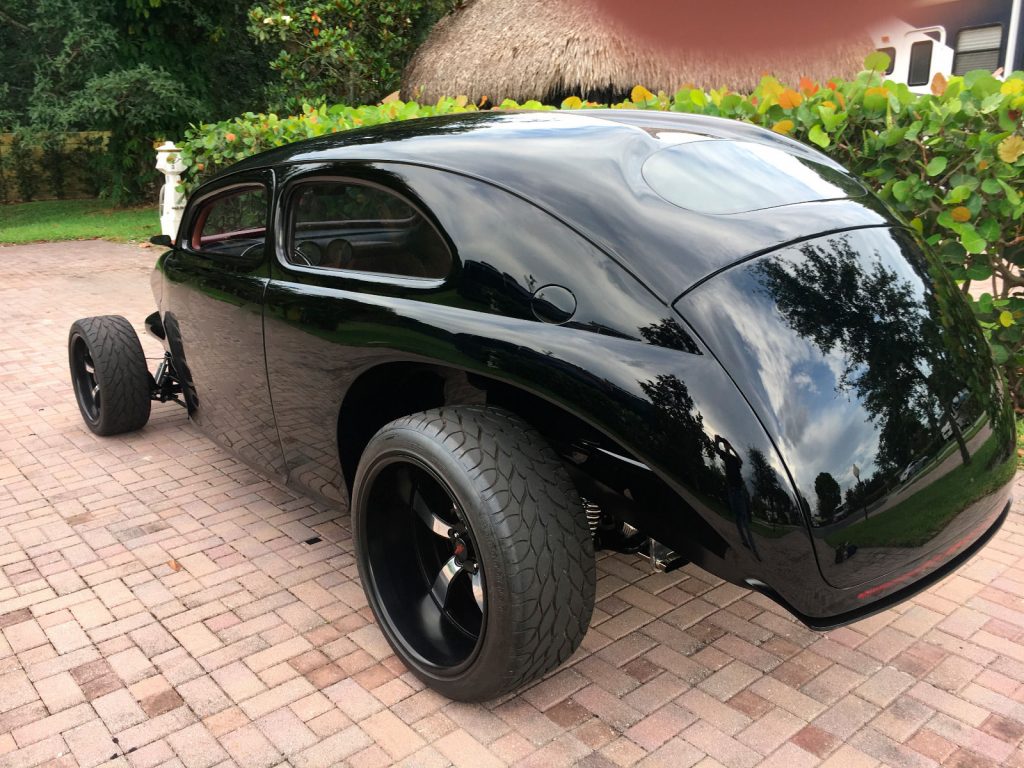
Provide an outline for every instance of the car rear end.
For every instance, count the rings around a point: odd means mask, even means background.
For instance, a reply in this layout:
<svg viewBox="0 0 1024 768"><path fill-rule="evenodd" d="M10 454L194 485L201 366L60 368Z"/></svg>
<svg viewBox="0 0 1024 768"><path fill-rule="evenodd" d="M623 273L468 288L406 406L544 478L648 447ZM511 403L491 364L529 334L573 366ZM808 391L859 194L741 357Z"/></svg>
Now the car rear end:
<svg viewBox="0 0 1024 768"><path fill-rule="evenodd" d="M909 596L959 565L994 533L1008 509L1016 463L1013 413L988 347L964 297L948 275L909 230L895 225L841 230L802 240L731 266L686 292L674 305L733 379L778 450L808 524L821 584L793 584L782 574L764 574L748 583L782 601L812 626L826 627L859 618Z"/></svg>

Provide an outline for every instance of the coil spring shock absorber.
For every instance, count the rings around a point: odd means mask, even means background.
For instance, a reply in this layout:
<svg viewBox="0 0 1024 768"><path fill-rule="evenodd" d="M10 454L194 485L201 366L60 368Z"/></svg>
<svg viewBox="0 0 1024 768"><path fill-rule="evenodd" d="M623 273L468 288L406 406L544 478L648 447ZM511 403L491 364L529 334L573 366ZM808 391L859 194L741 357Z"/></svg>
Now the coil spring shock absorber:
<svg viewBox="0 0 1024 768"><path fill-rule="evenodd" d="M601 510L598 505L584 498L583 500L583 507L587 520L590 531L592 536L596 536L601 517Z"/></svg>

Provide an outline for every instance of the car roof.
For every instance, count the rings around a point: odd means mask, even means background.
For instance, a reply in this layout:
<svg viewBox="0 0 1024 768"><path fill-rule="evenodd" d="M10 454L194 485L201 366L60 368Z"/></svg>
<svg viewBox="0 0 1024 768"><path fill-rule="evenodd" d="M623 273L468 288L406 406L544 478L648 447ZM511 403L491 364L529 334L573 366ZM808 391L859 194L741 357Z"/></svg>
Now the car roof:
<svg viewBox="0 0 1024 768"><path fill-rule="evenodd" d="M710 275L749 256L793 240L841 228L888 223L885 212L871 196L782 206L727 215L709 214L678 207L655 192L641 173L646 160L657 151L689 141L724 140L772 147L845 175L845 171L828 157L784 136L738 121L696 115L637 110L491 111L400 121L335 133L275 148L241 161L217 177L280 165L349 161L410 163L466 174L505 188L554 214L610 254L667 303ZM743 168L737 168L731 183L743 183Z"/></svg>

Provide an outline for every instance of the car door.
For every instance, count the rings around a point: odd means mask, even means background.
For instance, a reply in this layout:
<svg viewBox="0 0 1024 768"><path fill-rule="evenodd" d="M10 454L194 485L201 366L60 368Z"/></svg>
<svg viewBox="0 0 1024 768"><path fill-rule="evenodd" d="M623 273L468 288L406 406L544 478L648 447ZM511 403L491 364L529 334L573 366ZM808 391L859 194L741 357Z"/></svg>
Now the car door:
<svg viewBox="0 0 1024 768"><path fill-rule="evenodd" d="M338 421L341 404L349 385L361 371L388 361L416 357L401 351L410 338L395 317L408 302L428 300L446 291L454 260L443 237L414 202L411 192L401 193L401 178L382 169L353 163L311 168L295 167L282 182L276 214L278 224L271 282L266 295L265 311L268 375L290 483L329 500L344 500L344 483L339 466Z"/></svg>
<svg viewBox="0 0 1024 768"><path fill-rule="evenodd" d="M208 435L252 465L271 474L283 476L284 465L268 388L263 339L263 302L269 278L268 248L270 204L274 180L269 170L232 177L190 202L175 250L165 259L161 308L175 367L183 381L191 417Z"/></svg>

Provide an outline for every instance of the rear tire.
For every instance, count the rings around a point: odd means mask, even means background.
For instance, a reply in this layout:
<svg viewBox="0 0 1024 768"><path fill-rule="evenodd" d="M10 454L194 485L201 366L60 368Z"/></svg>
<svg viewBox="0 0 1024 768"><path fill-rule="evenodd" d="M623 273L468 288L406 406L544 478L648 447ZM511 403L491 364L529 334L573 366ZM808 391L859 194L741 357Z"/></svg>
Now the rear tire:
<svg viewBox="0 0 1024 768"><path fill-rule="evenodd" d="M80 319L72 324L69 336L69 362L73 387L82 417L89 429L98 435L107 436L138 430L147 423L151 409L151 378L138 336L128 320L120 316L100 316Z"/></svg>
<svg viewBox="0 0 1024 768"><path fill-rule="evenodd" d="M562 463L540 435L513 414L493 408L462 406L441 408L401 418L383 427L370 441L362 455L353 486L352 515L358 567L370 605L386 638L406 666L430 687L452 699L467 701L487 700L520 687L559 665L576 650L588 629L595 597L595 566L593 544L580 499Z"/></svg>

